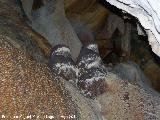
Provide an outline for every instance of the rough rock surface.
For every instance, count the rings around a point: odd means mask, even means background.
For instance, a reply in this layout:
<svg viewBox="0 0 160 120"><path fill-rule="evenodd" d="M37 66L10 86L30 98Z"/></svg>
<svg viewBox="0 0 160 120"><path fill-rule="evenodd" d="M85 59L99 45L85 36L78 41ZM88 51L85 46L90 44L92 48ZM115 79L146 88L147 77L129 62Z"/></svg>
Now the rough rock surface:
<svg viewBox="0 0 160 120"><path fill-rule="evenodd" d="M103 120L101 113L101 108L99 102L96 100L92 100L83 96L77 87L76 87L72 84L71 84L68 82L64 82L65 87L70 93L72 97L72 98L78 107L80 111L81 116L81 120ZM73 81L75 81L74 79Z"/></svg>
<svg viewBox="0 0 160 120"><path fill-rule="evenodd" d="M142 71L138 65L139 64L133 63L135 62L127 61L129 62L120 63L114 66L113 70L111 71L120 77L121 79L126 80L135 85L138 85L142 87L146 87L144 86L147 85L151 87L151 84L149 80Z"/></svg>
<svg viewBox="0 0 160 120"><path fill-rule="evenodd" d="M141 24L144 28L146 32L148 35L149 44L151 45L152 49L153 52L160 56L160 9L159 11L160 4L159 0L142 0L144 1L136 0L106 0L106 1L120 9L124 10L123 11L128 13L132 15L138 19Z"/></svg>
<svg viewBox="0 0 160 120"><path fill-rule="evenodd" d="M101 28L101 27L104 23L106 19L108 14L108 10L96 0L86 0L88 1L84 0L64 0L65 4L65 8L67 17L72 20L75 20L76 21L85 23L92 31L95 31Z"/></svg>
<svg viewBox="0 0 160 120"><path fill-rule="evenodd" d="M20 6L18 6L18 0L17 1L5 0L0 0L0 34L2 34L11 38L12 38L13 42L11 43L15 44L15 42L18 46L17 47L18 49L22 49L24 51L28 54L32 55L36 60L43 62L45 61L45 57L48 56L49 56L51 48L51 47L47 41L43 37L32 30L26 23L26 19L22 16L25 14L21 12Z"/></svg>
<svg viewBox="0 0 160 120"><path fill-rule="evenodd" d="M76 110L76 106L74 102L71 100L71 96L69 94L60 83L56 82L58 81L58 77L53 77L48 67L44 65L39 64L32 60L22 52L21 52L13 47L10 43L3 38L1 38L0 41L0 96L1 94L0 101L0 114L6 116L6 118L12 120L16 115L25 118L30 115L32 116L32 119L37 119L38 115L41 120L45 119L45 115L51 115L58 119L64 119L60 116L78 115L78 111Z"/></svg>
<svg viewBox="0 0 160 120"><path fill-rule="evenodd" d="M21 0L22 4L23 7L26 14L29 19L28 25L35 31L41 35L48 40L48 41L52 46L59 44L63 44L69 46L69 47L71 50L72 56L75 61L80 51L82 45L71 25L69 21L66 17L64 7L64 0L56 0L58 1L52 0L48 1L41 7L35 10L32 9L33 1L34 0Z"/></svg>
<svg viewBox="0 0 160 120"><path fill-rule="evenodd" d="M105 81L105 77L107 73L107 68L105 68L101 59L99 55L98 48L99 47L95 44L89 44L85 46L84 46L81 51L77 61L77 64L79 71L77 85L82 92L83 92L85 96L92 98L101 94L105 92L105 88L106 86Z"/></svg>
<svg viewBox="0 0 160 120"><path fill-rule="evenodd" d="M0 118L3 113L7 117L12 117L6 120L11 120L16 115L15 117L27 117L27 115L31 115L32 118L39 115L42 117L47 114L52 115L59 118L63 113L63 117L67 117L72 114L76 114L76 119L87 120L101 120L102 114L104 119L114 120L115 119L122 120L126 119L133 120L159 120L160 116L160 109L159 96L156 92L147 90L138 86L130 84L126 81L122 80L113 74L111 73L107 73L106 78L106 92L96 97L96 101L90 100L84 97L78 90L75 86L63 80L63 79L51 73L47 66L38 63L24 53L19 51L23 45L19 40L11 39L16 34L15 30L12 37L7 35L11 35L10 31L3 38L1 35L0 44L0 95L4 97L0 97ZM13 1L9 0L0 0L0 14L2 17L7 16L6 25L9 19L16 25L15 28L22 28L18 30L25 31L29 37L36 41L41 47L39 48L45 48L46 51L50 51L47 46L46 49L42 38L37 35L24 24L22 20L19 16ZM11 30L9 26L6 30ZM88 65L92 67L92 63ZM64 81L63 84L59 81ZM6 19L3 18L5 22ZM45 118L40 118L43 120ZM24 34L20 35L23 36Z"/></svg>
<svg viewBox="0 0 160 120"><path fill-rule="evenodd" d="M146 64L143 65L143 70L144 72L148 77L151 81L151 83L154 89L157 89L155 90L160 91L160 65L159 65L152 59L151 59L147 61Z"/></svg>
<svg viewBox="0 0 160 120"><path fill-rule="evenodd" d="M149 90L146 90L130 83L120 79L114 74L110 73L108 73L108 75L106 77L107 87L107 92L101 95L96 98L99 102L101 106L101 113L104 119L105 120L123 120L127 119L132 120L159 120L160 118L160 98L158 94L154 91L147 89Z"/></svg>
<svg viewBox="0 0 160 120"><path fill-rule="evenodd" d="M50 61L50 66L53 72L57 74L57 75L62 77L69 81L70 80L77 79L78 74L78 70L76 65L71 56L71 52L69 48L66 46L62 45L58 45L54 47L51 54Z"/></svg>
<svg viewBox="0 0 160 120"><path fill-rule="evenodd" d="M6 120L12 120L17 118L22 119L32 119L39 120L50 119L61 120L65 119L86 120L97 120L97 119L101 120L100 113L94 111L90 105L90 100L88 100L82 95L78 91L73 85L64 82L64 79L53 73L50 70L47 66L39 63L33 60L23 52L20 51L12 45L12 43L4 37L1 37L0 40L0 117L5 117Z"/></svg>

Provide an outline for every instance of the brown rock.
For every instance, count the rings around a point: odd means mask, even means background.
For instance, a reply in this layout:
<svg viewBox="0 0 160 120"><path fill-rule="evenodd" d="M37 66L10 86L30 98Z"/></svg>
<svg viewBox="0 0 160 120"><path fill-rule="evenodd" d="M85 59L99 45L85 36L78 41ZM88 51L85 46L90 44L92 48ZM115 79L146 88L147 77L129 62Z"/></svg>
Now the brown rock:
<svg viewBox="0 0 160 120"><path fill-rule="evenodd" d="M106 77L107 87L107 92L97 97L97 99L99 102L101 106L101 114L102 114L104 119L109 120L127 120L125 119L132 120L155 120L159 120L160 116L160 106L159 108L160 102L160 98L158 94L151 90L152 91L149 91L150 87L148 90L144 90L144 88L141 88L135 85L133 85L120 79L116 76L114 74L108 73L108 76Z"/></svg>
<svg viewBox="0 0 160 120"><path fill-rule="evenodd" d="M5 0L7 1L1 0L0 3L0 34L6 35L12 38L14 38L15 43L20 45L23 50L25 50L28 44L31 43L35 43L34 49L37 49L37 51L32 49L29 53L30 55L30 52L33 57L36 53L41 54L40 52L41 52L47 57L49 57L51 49L51 46L46 39L45 39L40 35L35 32L26 24L27 18L24 18L23 15L22 10L21 12L20 6L19 6L14 2L16 1ZM34 47L30 45L29 48ZM35 51L34 52L34 53L31 52Z"/></svg>
<svg viewBox="0 0 160 120"><path fill-rule="evenodd" d="M50 71L46 65L42 65L31 59L22 52L17 49L16 49L7 41L3 38L1 38L0 41L0 116L4 115L7 120L13 120L15 115L16 116L20 117L21 115L21 119L26 118L26 117L31 115L31 119L36 119L44 120L46 116L47 115L51 115L55 117L55 119L62 120L61 115L63 116L76 115L76 116L78 120L78 111L77 111L75 103L71 100L71 97L69 93L68 93L60 82L58 82L60 78L53 76L52 75Z"/></svg>
<svg viewBox="0 0 160 120"><path fill-rule="evenodd" d="M108 10L100 4L95 0L88 0L90 1L82 0L65 0L65 5L66 13L68 18L71 19L75 20L79 22L82 22L88 25L89 28L93 31L94 31L100 28L104 23L108 14Z"/></svg>
<svg viewBox="0 0 160 120"><path fill-rule="evenodd" d="M98 48L96 44L90 44L88 45L83 47L78 58L77 63L77 64L79 71L78 77L77 86L84 94L84 96L94 99L95 97L105 92L106 85L105 81L105 77L107 74L107 70L104 66L102 61L99 55Z"/></svg>
<svg viewBox="0 0 160 120"><path fill-rule="evenodd" d="M148 61L143 67L144 72L146 75L150 80L151 84L155 90L156 89L158 91L160 91L160 67L155 61L154 63L154 59L153 61L152 59Z"/></svg>
<svg viewBox="0 0 160 120"><path fill-rule="evenodd" d="M99 51L102 58L106 57L112 50L113 47L111 39L103 39L99 36L97 36L96 41L98 45Z"/></svg>

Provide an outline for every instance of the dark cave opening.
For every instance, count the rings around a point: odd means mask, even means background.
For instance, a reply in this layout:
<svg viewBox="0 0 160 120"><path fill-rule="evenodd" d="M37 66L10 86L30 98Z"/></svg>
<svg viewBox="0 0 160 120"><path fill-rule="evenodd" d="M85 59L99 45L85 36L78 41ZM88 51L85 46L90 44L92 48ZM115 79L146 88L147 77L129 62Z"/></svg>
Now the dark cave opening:
<svg viewBox="0 0 160 120"><path fill-rule="evenodd" d="M121 52L124 52L120 50L123 49L121 45L122 44L122 40L120 39L121 35L120 35L118 30L116 29L113 34L111 38L111 39L113 46L112 51L104 57L103 55L103 61L106 65L107 66L112 66L112 67L119 63L123 63L128 61L132 61L136 63L141 69L147 77L151 82L151 86L156 90L159 92L160 92L160 86L159 88L160 80L160 76L157 74L160 74L160 57L159 57L154 53L153 53L148 41L148 37L141 25L139 26L141 27L143 32L144 32L144 35L138 35L137 26L138 21L136 18L129 14L125 13L121 10L110 4L104 0L100 0L100 3L104 6L113 14L115 14L124 20L124 23L128 23L127 22L131 24L130 41L130 54L129 58L126 59L125 56L123 56ZM128 17L126 18L128 19L124 19L124 16Z"/></svg>
<svg viewBox="0 0 160 120"><path fill-rule="evenodd" d="M33 0L33 3L32 10L36 10L42 7L43 5L44 7L44 3L43 0Z"/></svg>

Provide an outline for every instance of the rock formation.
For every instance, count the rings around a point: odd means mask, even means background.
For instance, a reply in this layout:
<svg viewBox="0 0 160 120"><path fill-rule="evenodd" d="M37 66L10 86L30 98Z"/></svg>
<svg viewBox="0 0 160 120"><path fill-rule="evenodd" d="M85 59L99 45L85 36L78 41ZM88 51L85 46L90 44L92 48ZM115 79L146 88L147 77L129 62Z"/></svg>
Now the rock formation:
<svg viewBox="0 0 160 120"><path fill-rule="evenodd" d="M105 0L108 2L112 5L116 6L117 8L122 9L123 12L126 12L132 15L138 19L141 25L142 25L146 32L148 36L148 40L150 45L151 45L153 52L160 56L160 15L159 8L160 4L158 0L152 1L154 0L145 0L141 1L137 0L132 0L128 1L124 0Z"/></svg>
<svg viewBox="0 0 160 120"><path fill-rule="evenodd" d="M46 114L47 116L51 115L58 119L62 119L60 115L66 116L73 115L77 115L78 111L76 110L76 106L74 102L72 102L71 97L66 91L62 85L61 87L61 84L57 82L58 78L58 75L57 77L53 77L50 71L47 67L47 66L36 63L36 61L32 60L26 55L22 52L17 49L14 48L11 43L9 43L7 39L1 36L0 41L0 92L1 96L0 99L1 116L4 115L8 119L13 120L15 115L23 117L21 118L26 118L26 117L31 115L33 120L34 119L39 119L36 117L38 117L43 120Z"/></svg>
<svg viewBox="0 0 160 120"><path fill-rule="evenodd" d="M159 120L160 116L160 100L159 93L155 92L153 89L146 85L144 76L139 67L124 63L117 66L115 74L108 72L104 67L98 52L97 46L93 45L85 46L81 53L77 62L79 71L78 72L78 79L76 72L71 72L75 70L70 68L67 75L64 66L60 66L56 64L59 60L55 58L65 52L70 54L66 46L64 51L58 48L52 53L51 49L52 45L63 42L71 37L75 40L79 41L69 22L64 15L64 10L59 7L61 0L58 0L52 10L51 4L47 4L47 0L42 1L36 6L34 0L34 3L23 0L22 1L28 19L23 17L19 7L17 7L15 1L7 0L0 0L0 119L5 117L7 120L11 120L17 118L22 118L40 119L44 120L44 118L60 120L65 118L68 119L72 118L79 120L112 120L116 119L121 120L127 119L132 120ZM97 1L95 0L89 2L85 0L83 1L73 0L66 3L66 6L67 16L72 16L72 12L71 8L75 6L74 11L77 7L77 11L85 11L85 8L89 8L86 13L76 15L70 18L83 19L89 27L93 31L101 26L101 23L106 15L106 12L100 6L100 10L96 7L97 11L93 12L89 15L91 9ZM55 26L58 34L54 39L45 39L46 32L41 27L39 32L36 25L44 25L45 29L50 26L43 24L43 17L49 16L49 24L53 22L51 15L42 14L39 17L37 13L42 13L48 11L53 12L54 7L61 10L53 14L61 17L53 20L57 22L57 20L59 25ZM60 75L55 71L51 71L44 61L48 61L47 56L52 55L51 60L53 63L55 70L62 70ZM101 13L100 23L99 21L94 24L94 20L97 19L98 11L102 11L101 10L105 12ZM150 63L147 63L144 69L147 69L146 73L150 74ZM27 19L28 23L34 30L31 29L25 22ZM153 70L158 71L159 70L156 65ZM85 5L78 8L78 3ZM75 62L70 60L65 63L71 63ZM88 19L83 18L83 15L88 16ZM62 16L58 13L62 10ZM86 22L92 20L91 24ZM72 78L74 82L70 82L71 77ZM93 14L95 19L91 19ZM60 56L62 61L64 60L62 56ZM31 4L34 4L33 10ZM95 99L86 98L86 96ZM94 37L89 33L91 38ZM156 80L158 76L154 76ZM69 37L64 35L69 34ZM68 3L75 3L73 4L67 4ZM134 78L130 77L131 74ZM35 31L39 33L38 35Z"/></svg>
<svg viewBox="0 0 160 120"><path fill-rule="evenodd" d="M38 61L45 62L43 61L47 62L47 57L49 56L51 49L51 44L50 46L47 40L43 38L43 37L32 30L25 22L27 19L23 17L24 12L23 14L21 11L20 6L16 1L5 0L7 1L0 1L0 17L1 15L0 22L0 34L2 34L11 38L14 38L14 43L18 44L19 48L25 51L26 53L31 55L32 57Z"/></svg>
<svg viewBox="0 0 160 120"><path fill-rule="evenodd" d="M47 2L41 7L35 10L32 9L33 4L33 0L21 0L22 4L23 7L26 14L29 19L30 22L27 23L32 27L33 31L34 30L41 35L47 39L49 43L53 46L59 44L63 44L69 46L71 50L72 56L74 59L75 60L79 53L81 48L81 43L78 38L76 34L73 29L68 20L65 16L64 5L63 0L57 0L59 1L51 0Z"/></svg>
<svg viewBox="0 0 160 120"><path fill-rule="evenodd" d="M91 108L95 105L96 107L94 100L92 103L79 93L79 91L74 86L69 84L70 83L65 83L64 79L55 73L52 73L49 68L45 65L38 63L25 53L18 50L10 40L11 38L9 39L3 36L0 36L0 96L0 118L3 118L7 120L22 119L33 119L37 120L52 119L59 120L68 119L85 120L83 119L90 120L88 119L96 120L101 117ZM90 106L91 103L93 106Z"/></svg>
<svg viewBox="0 0 160 120"><path fill-rule="evenodd" d="M76 0L64 0L65 4L65 6L66 14L69 19L74 20L78 22L82 22L86 24L92 31L92 32L95 31L99 30L103 25L105 22L108 15L108 10L96 0L80 0L82 1Z"/></svg>
<svg viewBox="0 0 160 120"><path fill-rule="evenodd" d="M72 58L70 48L66 47L68 46L60 45L58 45L54 47L51 54L50 61L50 66L53 72L57 74L57 75L62 77L69 81L69 80L71 81L72 80L76 80L78 75L78 70L76 65Z"/></svg>
<svg viewBox="0 0 160 120"><path fill-rule="evenodd" d="M125 80L120 80L118 77L113 74L109 73L106 78L107 86L107 92L97 97L97 99L99 102L101 106L101 114L102 114L104 119L107 120L117 120L115 119L122 120L126 119L133 120L159 120L160 116L160 103L159 99L160 99L159 95L154 91L147 90L143 88L137 86L124 81Z"/></svg>
<svg viewBox="0 0 160 120"><path fill-rule="evenodd" d="M85 96L92 98L94 98L99 95L105 92L105 88L106 86L105 81L105 77L107 73L107 67L106 69L99 55L98 47L97 45L92 43L93 44L89 44L83 47L81 51L79 56L78 57L77 64L79 71L77 84L78 88L82 91Z"/></svg>

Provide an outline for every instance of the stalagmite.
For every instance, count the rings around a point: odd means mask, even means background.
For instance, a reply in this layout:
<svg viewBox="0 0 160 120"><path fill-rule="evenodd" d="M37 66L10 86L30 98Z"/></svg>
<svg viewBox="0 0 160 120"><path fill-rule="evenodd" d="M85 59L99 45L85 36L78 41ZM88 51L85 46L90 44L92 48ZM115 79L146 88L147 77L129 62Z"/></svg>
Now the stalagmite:
<svg viewBox="0 0 160 120"><path fill-rule="evenodd" d="M130 44L131 38L131 24L129 23L125 23L125 32L121 39L121 46L122 52L122 56L127 58L128 59L130 55L131 49L131 42Z"/></svg>
<svg viewBox="0 0 160 120"><path fill-rule="evenodd" d="M64 5L63 0L57 0L59 1L51 0L49 1L41 7L36 10L32 10L33 0L22 0L22 4L25 12L31 22L29 23L28 23L34 30L47 39L52 46L59 44L63 44L68 46L70 47L72 56L74 59L75 60L79 53L81 48L81 43L78 38L76 34L73 29L68 20L65 16Z"/></svg>

